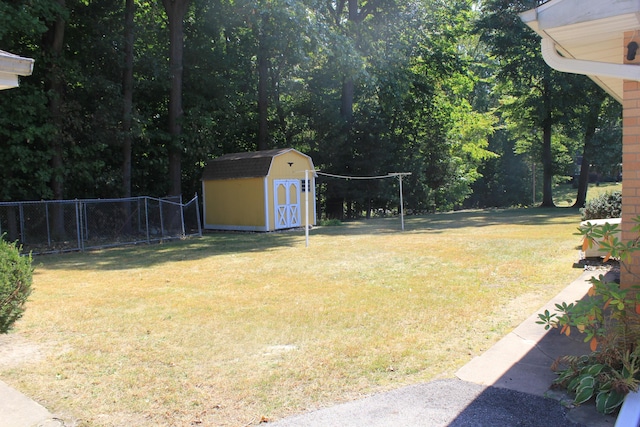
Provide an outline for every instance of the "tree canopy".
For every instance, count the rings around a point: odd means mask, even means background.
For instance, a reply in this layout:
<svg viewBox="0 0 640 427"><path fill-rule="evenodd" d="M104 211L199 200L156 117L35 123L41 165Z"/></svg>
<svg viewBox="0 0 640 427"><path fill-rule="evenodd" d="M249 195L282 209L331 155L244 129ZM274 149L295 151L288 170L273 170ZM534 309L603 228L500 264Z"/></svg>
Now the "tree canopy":
<svg viewBox="0 0 640 427"><path fill-rule="evenodd" d="M405 182L405 203L409 209L433 212L458 208L531 204L532 164L542 164L542 205L553 205L552 186L574 174L573 164L583 158L594 168L593 146L604 142L619 146L619 106L586 78L553 72L539 58L537 37L521 23L516 13L533 5L528 2L453 0L335 0L124 0L18 0L0 3L0 49L36 59L33 76L22 78L20 88L0 92L0 195L1 201L111 197L142 195L192 194L199 191L202 168L207 160L226 153L292 147L310 155L318 168L331 174L366 176L411 171ZM398 196L390 181L339 181L324 179L319 188L321 214L330 217L359 216L376 210L397 208ZM598 159L598 171L609 170L620 161L615 149L610 159Z"/></svg>

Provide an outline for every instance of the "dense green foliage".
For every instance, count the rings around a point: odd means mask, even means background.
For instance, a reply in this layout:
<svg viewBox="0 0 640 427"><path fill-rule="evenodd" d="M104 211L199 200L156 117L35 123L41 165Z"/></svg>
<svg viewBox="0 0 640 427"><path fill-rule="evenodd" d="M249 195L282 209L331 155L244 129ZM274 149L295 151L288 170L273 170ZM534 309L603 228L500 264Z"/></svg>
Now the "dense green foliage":
<svg viewBox="0 0 640 427"><path fill-rule="evenodd" d="M581 209L582 219L583 220L613 218L620 218L622 210L622 195L620 191L613 192L607 192L602 194L587 201L584 208Z"/></svg>
<svg viewBox="0 0 640 427"><path fill-rule="evenodd" d="M32 275L33 270L31 256L21 256L19 248L13 243L8 243L4 239L0 239L0 333L7 333L24 312L24 305L31 293Z"/></svg>
<svg viewBox="0 0 640 427"><path fill-rule="evenodd" d="M167 0L161 1L21 0L0 3L0 49L36 59L34 75L21 79L21 87L0 93L0 200L81 198L138 195L164 196L179 187L186 196L200 190L200 173L207 160L225 153L290 146L311 155L316 166L324 172L343 175L382 175L392 172L411 172L404 185L406 208L423 211L442 211L461 207L530 205L544 182L543 202L548 199L552 178L572 176L574 160L586 143L584 125L593 86L588 79L552 72L539 60L537 36L522 24L516 13L532 6L530 2L409 0L348 0L321 2L314 0ZM323 217L355 217L381 208L394 210L399 202L395 182L319 180L320 210ZM170 42L170 9L178 3L187 7L183 22L181 63L171 56L177 41ZM182 72L181 92L174 92L177 72ZM614 152L609 164L621 163ZM553 104L542 103L550 93Z"/></svg>

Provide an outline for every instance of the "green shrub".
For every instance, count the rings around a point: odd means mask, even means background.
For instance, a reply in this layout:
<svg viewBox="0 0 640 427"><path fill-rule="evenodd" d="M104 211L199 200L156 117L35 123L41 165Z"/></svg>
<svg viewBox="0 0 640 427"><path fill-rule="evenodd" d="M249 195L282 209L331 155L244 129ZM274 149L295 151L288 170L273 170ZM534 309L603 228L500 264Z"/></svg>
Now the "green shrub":
<svg viewBox="0 0 640 427"><path fill-rule="evenodd" d="M592 286L584 298L573 303L564 302L555 305L555 314L546 310L538 315L539 319L537 323L544 325L545 329L556 328L567 337L574 331L583 335L584 341L590 344L591 353L583 356L564 356L555 361L553 368L560 374L554 383L574 394L574 404L580 404L594 399L597 411L606 414L614 412L622 403L626 395L631 391L638 391L640 384L640 290L637 286L623 288L615 281L608 281L605 275L590 278ZM632 231L638 234L638 238L628 242L622 242L615 235L617 225L606 224L578 229L583 238L583 250L591 246L594 241L602 241L601 248L606 254L604 260L615 259L619 260L620 267L631 273L632 253L640 251L640 217L636 217Z"/></svg>
<svg viewBox="0 0 640 427"><path fill-rule="evenodd" d="M319 225L322 226L342 226L342 222L338 219L321 219Z"/></svg>
<svg viewBox="0 0 640 427"><path fill-rule="evenodd" d="M0 237L0 333L6 333L11 329L13 325L22 315L24 311L24 305L31 292L32 278L33 269L31 255L25 256L20 256L20 251L16 244L7 242Z"/></svg>
<svg viewBox="0 0 640 427"><path fill-rule="evenodd" d="M613 192L606 192L597 197L586 202L585 207L581 209L582 219L583 220L613 218L618 218L621 216L622 202L622 195L620 191L615 191Z"/></svg>

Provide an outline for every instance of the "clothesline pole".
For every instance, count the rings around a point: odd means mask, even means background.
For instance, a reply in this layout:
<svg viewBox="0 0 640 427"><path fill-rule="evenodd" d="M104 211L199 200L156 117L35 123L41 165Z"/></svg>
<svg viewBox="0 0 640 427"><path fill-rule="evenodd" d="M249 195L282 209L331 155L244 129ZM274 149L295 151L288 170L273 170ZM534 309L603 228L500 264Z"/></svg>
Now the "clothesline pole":
<svg viewBox="0 0 640 427"><path fill-rule="evenodd" d="M309 197L308 197L310 189L309 186L309 170L305 170L305 227L305 239L306 247L310 246L309 245Z"/></svg>

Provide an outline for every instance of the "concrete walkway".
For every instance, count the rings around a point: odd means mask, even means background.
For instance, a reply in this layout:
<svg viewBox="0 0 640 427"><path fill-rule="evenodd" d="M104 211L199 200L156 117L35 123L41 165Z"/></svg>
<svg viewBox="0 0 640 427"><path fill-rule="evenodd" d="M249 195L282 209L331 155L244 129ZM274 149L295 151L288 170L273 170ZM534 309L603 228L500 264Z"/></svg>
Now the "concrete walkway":
<svg viewBox="0 0 640 427"><path fill-rule="evenodd" d="M0 380L0 426L5 427L60 427L64 426L64 422L54 417L47 409L16 390L10 387L5 383Z"/></svg>
<svg viewBox="0 0 640 427"><path fill-rule="evenodd" d="M599 415L591 404L575 408L566 408L570 399L563 393L550 391L549 387L556 375L549 368L555 357L568 354L585 354L589 352L585 344L578 340L571 341L554 330L547 332L536 322L538 313L547 309L553 311L555 303L577 301L585 295L590 285L587 280L600 272L586 271L557 296L479 357L473 359L456 373L456 378L414 385L343 404L294 416L269 424L275 427L338 427L377 427L496 426L506 427L513 426L614 427L615 417ZM45 408L0 381L0 427L60 427L66 425Z"/></svg>

